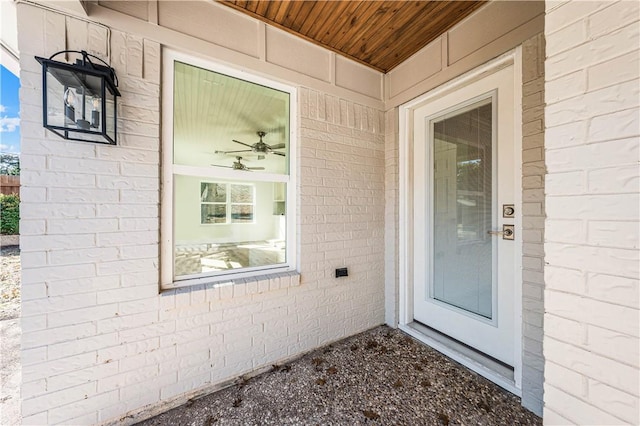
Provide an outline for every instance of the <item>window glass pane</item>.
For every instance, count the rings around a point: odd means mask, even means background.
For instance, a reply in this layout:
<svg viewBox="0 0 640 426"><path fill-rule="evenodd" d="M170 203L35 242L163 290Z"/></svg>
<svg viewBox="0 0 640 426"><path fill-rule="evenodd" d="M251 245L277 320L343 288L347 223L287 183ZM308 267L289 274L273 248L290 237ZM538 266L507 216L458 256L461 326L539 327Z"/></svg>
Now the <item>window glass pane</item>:
<svg viewBox="0 0 640 426"><path fill-rule="evenodd" d="M179 278L202 274L213 274L229 270L284 264L286 260L286 229L287 219L284 208L284 197L286 193L286 185L282 183L254 181L245 183L234 182L227 179L214 179L210 177L174 175L174 275ZM210 195L217 190L217 196Z"/></svg>
<svg viewBox="0 0 640 426"><path fill-rule="evenodd" d="M275 265L287 266L286 238L287 221L286 210L286 183L272 181L270 174L289 175L291 93L180 62L174 60L172 163L177 166L173 171L173 222L174 278L185 279L201 275L221 275L227 270L260 268ZM288 261L293 264L295 252ZM278 176L279 181L289 179Z"/></svg>
<svg viewBox="0 0 640 426"><path fill-rule="evenodd" d="M227 195L226 192L227 184L222 184L202 182L201 185L201 202L221 202L226 203L226 199Z"/></svg>
<svg viewBox="0 0 640 426"><path fill-rule="evenodd" d="M433 156L433 227L434 231L433 252L433 294L436 299L490 319L492 314L492 269L493 249L492 238L486 232L492 228L492 106L489 99L477 106L444 119L431 122L434 137Z"/></svg>
<svg viewBox="0 0 640 426"><path fill-rule="evenodd" d="M201 204L201 224L226 223L227 219L226 208L226 204Z"/></svg>
<svg viewBox="0 0 640 426"><path fill-rule="evenodd" d="M287 174L289 167L289 116L290 102L289 93L175 61L174 88L174 164L236 170L240 173L252 170L270 173Z"/></svg>
<svg viewBox="0 0 640 426"><path fill-rule="evenodd" d="M235 185L231 184L231 203L253 203L253 186L245 185Z"/></svg>
<svg viewBox="0 0 640 426"><path fill-rule="evenodd" d="M231 223L249 223L253 222L253 205L233 205L232 203L231 210Z"/></svg>

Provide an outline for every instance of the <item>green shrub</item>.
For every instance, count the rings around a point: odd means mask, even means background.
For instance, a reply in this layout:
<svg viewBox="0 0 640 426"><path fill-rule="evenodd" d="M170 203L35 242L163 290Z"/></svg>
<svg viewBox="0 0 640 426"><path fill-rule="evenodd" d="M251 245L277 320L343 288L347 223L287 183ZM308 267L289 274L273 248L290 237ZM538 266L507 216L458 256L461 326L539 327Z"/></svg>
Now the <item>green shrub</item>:
<svg viewBox="0 0 640 426"><path fill-rule="evenodd" d="M0 194L0 233L4 235L14 235L19 234L19 206L20 200L18 194L10 194L8 195Z"/></svg>

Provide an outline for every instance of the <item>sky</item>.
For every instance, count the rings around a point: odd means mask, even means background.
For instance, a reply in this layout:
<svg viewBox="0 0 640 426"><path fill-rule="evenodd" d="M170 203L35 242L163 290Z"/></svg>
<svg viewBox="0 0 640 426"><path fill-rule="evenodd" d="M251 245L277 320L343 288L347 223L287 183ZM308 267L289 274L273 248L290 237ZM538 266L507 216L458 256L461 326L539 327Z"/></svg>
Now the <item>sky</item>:
<svg viewBox="0 0 640 426"><path fill-rule="evenodd" d="M20 88L19 78L15 76L9 71L4 66L0 65L0 153L14 153L18 154L20 151L20 135L19 118L20 114L19 107L19 86Z"/></svg>

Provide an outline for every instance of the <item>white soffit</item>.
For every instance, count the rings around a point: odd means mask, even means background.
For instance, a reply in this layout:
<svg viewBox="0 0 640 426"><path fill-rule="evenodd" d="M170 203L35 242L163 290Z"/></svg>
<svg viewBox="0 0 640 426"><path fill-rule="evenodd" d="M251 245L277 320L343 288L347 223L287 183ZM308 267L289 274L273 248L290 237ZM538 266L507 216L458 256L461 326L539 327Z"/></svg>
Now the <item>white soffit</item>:
<svg viewBox="0 0 640 426"><path fill-rule="evenodd" d="M10 0L0 0L0 63L11 72L19 78L19 64L18 43L17 22L16 5L14 1Z"/></svg>

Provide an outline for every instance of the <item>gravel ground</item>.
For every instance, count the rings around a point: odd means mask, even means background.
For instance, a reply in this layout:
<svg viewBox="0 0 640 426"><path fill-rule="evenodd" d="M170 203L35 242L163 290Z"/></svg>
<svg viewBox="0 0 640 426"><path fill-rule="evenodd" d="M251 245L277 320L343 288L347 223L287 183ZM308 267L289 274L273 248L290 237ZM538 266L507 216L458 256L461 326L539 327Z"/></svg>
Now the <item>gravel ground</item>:
<svg viewBox="0 0 640 426"><path fill-rule="evenodd" d="M21 331L19 318L20 314L20 253L17 246L0 248L0 342L0 425L17 425L21 424L19 394L21 378L20 353L20 345Z"/></svg>
<svg viewBox="0 0 640 426"><path fill-rule="evenodd" d="M273 367L271 371L248 380L240 380L239 384L195 400L138 424L147 426L156 425L328 425L392 424L403 425L542 425L542 419L520 406L520 399L399 331L382 326L317 350L289 364Z"/></svg>
<svg viewBox="0 0 640 426"><path fill-rule="evenodd" d="M1 261L0 268L0 320L6 320L20 317L20 252L18 246L0 247L0 257Z"/></svg>
<svg viewBox="0 0 640 426"><path fill-rule="evenodd" d="M20 352L20 342L21 332L19 319L13 319L0 321L0 425L4 426L21 425L20 406L20 401L19 396L21 379Z"/></svg>

